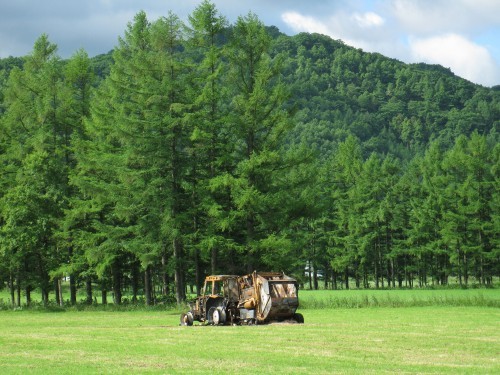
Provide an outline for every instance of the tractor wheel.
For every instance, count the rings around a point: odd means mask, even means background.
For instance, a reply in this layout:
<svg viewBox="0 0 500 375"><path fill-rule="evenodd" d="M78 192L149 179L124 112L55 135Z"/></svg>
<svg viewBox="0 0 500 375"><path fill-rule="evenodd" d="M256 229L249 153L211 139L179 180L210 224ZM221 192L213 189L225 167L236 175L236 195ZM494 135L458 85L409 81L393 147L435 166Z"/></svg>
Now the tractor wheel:
<svg viewBox="0 0 500 375"><path fill-rule="evenodd" d="M215 325L224 324L226 321L226 312L220 307L215 308L210 309L211 311L212 323Z"/></svg>
<svg viewBox="0 0 500 375"><path fill-rule="evenodd" d="M218 313L216 313L216 309L215 307L211 307L208 312L207 314L207 318L208 324L219 324L217 323L219 322L215 323L214 320L214 315L217 314L216 319L217 317L217 322L218 320Z"/></svg>
<svg viewBox="0 0 500 375"><path fill-rule="evenodd" d="M304 323L304 319L303 315L299 313L295 313L293 316L293 318L296 322L301 324Z"/></svg>
<svg viewBox="0 0 500 375"><path fill-rule="evenodd" d="M180 325L183 326L192 326L193 324L193 316L191 312L187 312L189 313L185 313L181 314L180 319Z"/></svg>
<svg viewBox="0 0 500 375"><path fill-rule="evenodd" d="M219 314L219 324L225 324L227 319L227 315L225 310L221 307L218 307L217 310Z"/></svg>

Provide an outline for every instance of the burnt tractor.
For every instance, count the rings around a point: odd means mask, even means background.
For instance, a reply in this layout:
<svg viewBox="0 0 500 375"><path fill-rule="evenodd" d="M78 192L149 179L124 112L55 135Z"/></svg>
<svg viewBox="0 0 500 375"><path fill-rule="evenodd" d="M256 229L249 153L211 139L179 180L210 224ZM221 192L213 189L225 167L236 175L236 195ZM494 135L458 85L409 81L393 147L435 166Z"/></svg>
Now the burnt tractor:
<svg viewBox="0 0 500 375"><path fill-rule="evenodd" d="M296 280L282 273L272 272L254 272L245 276L227 275L221 275L207 276L200 296L190 303L190 311L182 314L180 320L181 325L192 326L194 321L212 325L220 325L263 324L275 321L294 321L300 323L305 322L302 314L296 312L299 305L298 296L298 284Z"/></svg>

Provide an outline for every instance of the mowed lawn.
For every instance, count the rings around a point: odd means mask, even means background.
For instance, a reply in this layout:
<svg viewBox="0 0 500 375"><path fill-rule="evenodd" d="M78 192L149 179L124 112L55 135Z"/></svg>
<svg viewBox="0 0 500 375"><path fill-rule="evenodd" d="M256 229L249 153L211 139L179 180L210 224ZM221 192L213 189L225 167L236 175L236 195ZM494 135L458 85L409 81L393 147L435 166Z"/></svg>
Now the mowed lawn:
<svg viewBox="0 0 500 375"><path fill-rule="evenodd" d="M422 307L341 309L302 309L306 324L274 324L266 326L213 327L209 326L179 327L177 313L156 311L111 312L101 311L76 311L58 312L8 311L0 312L0 374L103 374L107 373L222 374L246 373L273 374L388 373L450 373L491 374L500 373L500 309L493 307L426 306Z"/></svg>

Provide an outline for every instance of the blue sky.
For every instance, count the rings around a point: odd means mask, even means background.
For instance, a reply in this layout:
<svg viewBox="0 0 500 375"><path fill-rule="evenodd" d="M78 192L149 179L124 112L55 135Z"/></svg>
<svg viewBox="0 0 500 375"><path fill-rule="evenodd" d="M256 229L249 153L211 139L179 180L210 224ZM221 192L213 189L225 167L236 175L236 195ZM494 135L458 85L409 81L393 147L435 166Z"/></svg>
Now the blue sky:
<svg viewBox="0 0 500 375"><path fill-rule="evenodd" d="M442 65L449 68L456 74L473 82L487 86L500 85L500 0L213 0L219 9L232 23L240 15L246 15L251 9L267 25L274 25L289 36L302 31L322 33L369 52L376 52L406 62L424 62ZM51 41L59 46L59 53L64 59L80 48L84 48L91 56L109 51L116 45L118 36L122 35L127 24L139 10L145 10L151 20L167 14L170 9L184 21L200 1L195 0L0 0L0 57L21 56L29 53L36 39L43 33L47 33Z"/></svg>

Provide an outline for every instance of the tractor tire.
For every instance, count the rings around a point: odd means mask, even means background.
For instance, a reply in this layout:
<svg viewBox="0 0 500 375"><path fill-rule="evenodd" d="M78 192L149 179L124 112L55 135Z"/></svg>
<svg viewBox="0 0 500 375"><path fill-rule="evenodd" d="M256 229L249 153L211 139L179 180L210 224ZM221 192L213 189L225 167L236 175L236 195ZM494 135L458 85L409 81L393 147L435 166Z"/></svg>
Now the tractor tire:
<svg viewBox="0 0 500 375"><path fill-rule="evenodd" d="M187 312L189 313L185 313L181 314L180 319L180 325L183 326L192 326L193 324L193 316L191 312Z"/></svg>
<svg viewBox="0 0 500 375"><path fill-rule="evenodd" d="M219 324L214 322L214 314L216 311L217 310L216 307L212 307L208 310L207 317L207 323L210 324ZM218 319L218 313L217 315L217 321Z"/></svg>
<svg viewBox="0 0 500 375"><path fill-rule="evenodd" d="M293 320L294 320L298 323L302 324L304 323L304 319L303 315L299 313L295 313L293 316Z"/></svg>
<svg viewBox="0 0 500 375"><path fill-rule="evenodd" d="M226 312L222 307L218 307L217 310L219 314L219 323L217 324L221 324L223 325L225 324L227 320L227 316Z"/></svg>
<svg viewBox="0 0 500 375"><path fill-rule="evenodd" d="M210 310L211 320L212 324L217 325L224 325L226 321L227 316L225 311L222 307L218 307L216 308L211 308Z"/></svg>

